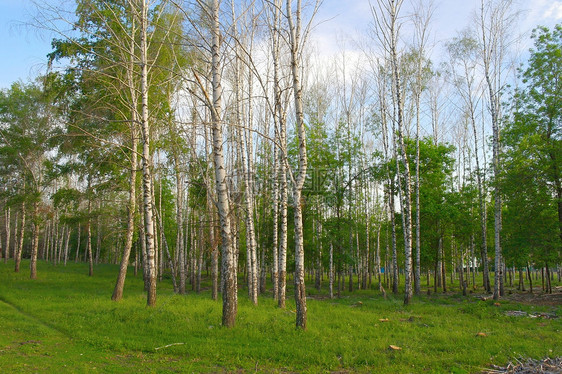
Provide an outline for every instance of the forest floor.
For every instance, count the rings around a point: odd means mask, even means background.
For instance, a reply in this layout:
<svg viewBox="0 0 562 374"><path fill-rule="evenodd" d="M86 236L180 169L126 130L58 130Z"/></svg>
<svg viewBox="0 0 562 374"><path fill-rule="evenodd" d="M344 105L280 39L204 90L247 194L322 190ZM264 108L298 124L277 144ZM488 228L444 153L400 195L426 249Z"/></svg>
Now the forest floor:
<svg viewBox="0 0 562 374"><path fill-rule="evenodd" d="M543 293L540 289L535 291L534 293L524 292L514 292L513 294L509 294L505 296L506 300L533 305L554 306L558 306L562 305L562 287L558 286L559 287L553 287L553 294L547 294Z"/></svg>
<svg viewBox="0 0 562 374"><path fill-rule="evenodd" d="M562 362L562 286L554 281L554 295L543 295L537 287L534 294L508 289L504 298L497 302L475 289L464 298L453 286L447 294L435 293L414 298L410 305L404 307L401 295L388 294L385 299L377 290L342 291L340 299L326 298L326 286L320 291L308 286L308 331L294 329L294 303L289 292L286 310L278 309L269 292L260 297L258 307L250 304L244 289L240 289L237 324L232 330L220 327L221 303L210 299L210 292L174 294L169 279L159 283L157 307L147 308L141 277L130 274L127 280L124 299L118 303L110 301L118 267L114 265L97 265L93 277L88 277L86 264L70 264L66 267L40 263L37 281L30 280L26 261L17 275L10 263L0 265L0 373L93 373L166 373L170 372L269 373L462 373L497 372L513 363Z"/></svg>

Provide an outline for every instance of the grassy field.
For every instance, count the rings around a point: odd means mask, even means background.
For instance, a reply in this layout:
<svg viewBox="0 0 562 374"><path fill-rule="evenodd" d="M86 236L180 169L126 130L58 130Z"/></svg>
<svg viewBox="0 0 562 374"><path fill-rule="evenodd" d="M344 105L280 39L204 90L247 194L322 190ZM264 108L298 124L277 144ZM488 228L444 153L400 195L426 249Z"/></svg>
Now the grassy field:
<svg viewBox="0 0 562 374"><path fill-rule="evenodd" d="M11 262L0 266L0 372L140 373L145 372L286 372L469 373L478 372L492 364L501 365L518 358L537 358L562 356L562 318L510 316L505 312L518 310L536 315L542 313L557 317L562 316L562 305L534 305L502 300L497 307L492 300L484 301L475 296L443 295L421 296L405 307L401 297L383 299L378 291L362 290L331 300L309 287L308 331L299 331L294 328L294 304L290 295L287 310L279 310L269 295L261 296L257 308L250 304L244 289L240 291L237 324L232 330L220 327L221 303L212 301L208 291L180 296L173 293L169 282L159 283L157 307L146 308L141 277L128 276L123 302L115 303L110 300L118 268L113 265L98 265L94 277L87 277L87 264L70 264L66 267L39 263L37 281L28 280L28 262L23 262L21 274L14 274ZM390 350L389 345L399 346L402 350Z"/></svg>

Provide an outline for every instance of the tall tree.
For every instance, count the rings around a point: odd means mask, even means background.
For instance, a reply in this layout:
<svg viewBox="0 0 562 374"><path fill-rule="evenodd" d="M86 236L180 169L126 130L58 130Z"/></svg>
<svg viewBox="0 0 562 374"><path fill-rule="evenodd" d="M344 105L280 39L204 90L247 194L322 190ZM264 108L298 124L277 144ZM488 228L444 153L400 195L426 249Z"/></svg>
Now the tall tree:
<svg viewBox="0 0 562 374"><path fill-rule="evenodd" d="M455 85L461 98L465 108L466 114L470 123L474 140L474 149L475 169L478 193L478 208L480 220L480 230L481 234L480 247L480 251L483 270L483 285L487 292L491 292L491 287L489 279L489 268L488 263L486 211L485 170L485 165L481 166L481 160L480 155L482 151L480 146L477 119L478 102L480 101L479 84L476 79L477 73L477 62L478 42L470 36L468 32L463 32L459 37L455 38L447 46L451 59L451 68Z"/></svg>
<svg viewBox="0 0 562 374"><path fill-rule="evenodd" d="M30 258L30 277L35 280L37 276L37 259L41 218L39 214L39 208L41 203L46 170L45 165L51 145L50 139L54 134L56 129L53 120L54 114L50 107L52 100L49 93L49 87L52 81L52 76L46 75L35 83L28 84L14 83L11 88L0 92L0 153L2 169L0 171L8 189L12 193L12 197L21 202L21 217L22 221L20 238L15 258L15 270L18 272L23 249L23 235L25 228L26 205L30 205L30 219L32 226L32 242Z"/></svg>
<svg viewBox="0 0 562 374"><path fill-rule="evenodd" d="M495 262L494 299L499 299L501 295L500 285L502 278L501 229L501 194L499 180L500 172L500 120L502 115L501 106L501 97L505 82L505 66L507 58L507 48L511 40L510 32L513 25L515 15L512 12L512 0L497 0L486 2L482 0L479 17L480 53L488 95L488 108L491 116L493 157L492 162L494 177L494 234Z"/></svg>
<svg viewBox="0 0 562 374"><path fill-rule="evenodd" d="M220 228L222 243L222 265L223 287L222 291L223 303L222 324L227 327L234 327L237 312L236 259L232 242L230 208L223 149L222 108L222 73L220 12L220 0L213 0L205 9L209 16L212 39L211 44L211 52L212 98L206 97L212 120L212 139L213 159L215 174L215 183L217 198L217 205L220 222Z"/></svg>
<svg viewBox="0 0 562 374"><path fill-rule="evenodd" d="M278 306L285 309L286 291L287 261L288 239L288 215L287 211L288 203L288 181L287 174L288 170L287 147L287 120L286 113L282 104L281 91L276 94L275 110L277 113L277 118L278 130L277 134L279 146L279 165L278 169L279 189L279 241L278 254L279 258L278 263L279 270L278 283Z"/></svg>
<svg viewBox="0 0 562 374"><path fill-rule="evenodd" d="M408 305L412 297L413 266L412 255L412 210L411 187L411 174L405 142L404 104L403 89L398 52L398 45L400 25L399 20L399 14L404 0L390 0L384 1L382 0L378 2L378 9L372 8L378 30L383 35L379 38L388 55L392 71L393 88L392 92L395 110L395 118L398 141L397 147L399 148L401 165L404 169L404 188L402 202L403 212L403 224L405 263L405 294L404 303Z"/></svg>
<svg viewBox="0 0 562 374"><path fill-rule="evenodd" d="M297 0L295 14L293 14L292 4L292 0L287 0L286 5L286 16L288 21L289 41L289 45L291 53L291 67L296 123L296 130L298 141L299 154L298 161L298 169L293 181L293 198L295 237L295 274L294 278L295 286L296 318L296 327L306 329L307 317L304 258L304 238L302 214L302 191L306 177L307 165L306 135L304 122L301 75L302 53L302 46L301 42L302 34L302 4L301 0Z"/></svg>
<svg viewBox="0 0 562 374"><path fill-rule="evenodd" d="M415 193L416 199L415 203L416 219L416 236L415 259L414 284L414 290L416 295L421 294L421 226L420 203L420 151L419 147L421 122L420 117L421 105L420 101L422 92L425 86L428 69L425 55L429 36L429 25L434 11L434 7L432 2L426 5L420 1L416 5L415 11L413 17L413 21L415 29L415 41L414 39L416 53L414 54L417 58L416 60L414 92L415 108L416 136L415 175Z"/></svg>
<svg viewBox="0 0 562 374"><path fill-rule="evenodd" d="M559 262L562 254L562 65L562 27L559 23L551 30L541 26L533 31L534 46L526 68L520 72L524 85L515 92L513 103L514 116L507 121L502 133L505 150L504 160L505 165L502 171L502 187L505 191L506 218L505 231L507 249L506 258L520 266L525 266L527 261L532 260L540 267Z"/></svg>

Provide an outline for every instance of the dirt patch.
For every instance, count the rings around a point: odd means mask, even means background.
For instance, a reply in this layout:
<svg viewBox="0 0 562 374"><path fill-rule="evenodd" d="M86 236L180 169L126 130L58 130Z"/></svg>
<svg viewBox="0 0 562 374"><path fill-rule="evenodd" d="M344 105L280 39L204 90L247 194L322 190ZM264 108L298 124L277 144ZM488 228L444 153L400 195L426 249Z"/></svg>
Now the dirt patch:
<svg viewBox="0 0 562 374"><path fill-rule="evenodd" d="M550 295L537 290L533 293L527 291L507 290L505 295L499 300L500 304L502 300L505 300L524 304L540 306L562 306L562 287L556 287ZM482 294L474 293L472 297L478 298L484 301L493 299L491 294Z"/></svg>
<svg viewBox="0 0 562 374"><path fill-rule="evenodd" d="M526 304L538 305L547 306L562 306L562 290L558 289L555 292L554 289L552 294L534 293L532 294L528 292L515 292L515 293L506 295L504 298L505 299L516 302Z"/></svg>

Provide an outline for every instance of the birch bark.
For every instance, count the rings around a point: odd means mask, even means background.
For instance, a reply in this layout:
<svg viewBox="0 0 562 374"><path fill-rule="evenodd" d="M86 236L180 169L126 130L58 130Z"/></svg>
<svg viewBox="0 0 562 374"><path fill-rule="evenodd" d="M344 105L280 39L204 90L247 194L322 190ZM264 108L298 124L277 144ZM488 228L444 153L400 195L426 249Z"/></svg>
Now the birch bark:
<svg viewBox="0 0 562 374"><path fill-rule="evenodd" d="M223 153L222 110L222 96L220 48L221 40L219 10L220 0L212 0L210 6L212 42L211 50L212 54L211 68L212 78L212 101L209 105L211 110L212 126L213 159L214 163L218 212L220 221L222 245L222 271L224 283L223 288L223 303L222 324L227 327L234 327L237 309L236 265L232 242L229 199L225 165Z"/></svg>
<svg viewBox="0 0 562 374"><path fill-rule="evenodd" d="M298 141L299 154L298 161L299 166L297 174L293 184L293 198L295 241L295 274L294 278L295 288L296 316L296 327L306 330L307 316L304 259L304 235L302 215L302 191L306 177L307 163L306 137L303 112L301 73L301 44L302 20L301 16L302 8L301 0L297 0L295 15L293 17L292 4L292 0L287 0L286 10L289 29L289 39L291 54L291 66L296 122L296 129Z"/></svg>

